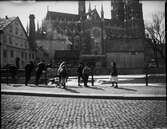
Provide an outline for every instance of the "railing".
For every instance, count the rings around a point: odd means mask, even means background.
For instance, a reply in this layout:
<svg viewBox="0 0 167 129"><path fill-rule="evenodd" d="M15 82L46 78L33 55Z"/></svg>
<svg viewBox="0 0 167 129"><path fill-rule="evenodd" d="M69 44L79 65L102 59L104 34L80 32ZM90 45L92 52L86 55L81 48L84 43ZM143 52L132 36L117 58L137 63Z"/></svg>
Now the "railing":
<svg viewBox="0 0 167 129"><path fill-rule="evenodd" d="M17 69L16 71L15 78L12 78L12 74L14 73L12 73L7 69L0 69L1 75L0 73L1 77L1 83L8 83L6 84L13 83L24 83L25 81L25 70L23 69ZM59 68L56 67L54 68L52 68L43 73L40 79L40 83L44 84L48 84L47 83L49 79L58 77L57 73L57 69ZM68 77L77 76L77 67L70 67L72 68L68 68ZM94 77L93 75L94 73L92 69L91 74L89 78L89 81L91 81L93 87L94 83ZM35 71L33 71L31 78L30 84L31 83L35 83Z"/></svg>

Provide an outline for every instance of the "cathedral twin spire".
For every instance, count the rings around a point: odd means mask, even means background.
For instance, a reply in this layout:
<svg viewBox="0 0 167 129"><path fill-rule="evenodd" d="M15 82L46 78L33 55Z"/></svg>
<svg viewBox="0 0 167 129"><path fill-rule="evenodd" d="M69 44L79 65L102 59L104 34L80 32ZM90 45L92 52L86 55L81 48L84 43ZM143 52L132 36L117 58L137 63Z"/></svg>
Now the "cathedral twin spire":
<svg viewBox="0 0 167 129"><path fill-rule="evenodd" d="M104 19L104 13L103 8L103 4L101 4L101 18ZM88 13L91 13L92 9L91 11L91 4L89 0L89 4ZM95 8L96 10L96 5Z"/></svg>

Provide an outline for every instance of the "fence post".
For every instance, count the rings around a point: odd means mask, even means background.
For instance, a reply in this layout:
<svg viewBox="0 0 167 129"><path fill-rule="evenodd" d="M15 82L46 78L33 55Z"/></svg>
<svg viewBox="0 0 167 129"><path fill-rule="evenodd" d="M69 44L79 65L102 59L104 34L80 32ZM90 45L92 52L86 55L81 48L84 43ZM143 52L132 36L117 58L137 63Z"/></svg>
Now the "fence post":
<svg viewBox="0 0 167 129"><path fill-rule="evenodd" d="M9 77L8 79L9 73L9 69L7 67L7 86L9 83L9 79L8 81Z"/></svg>
<svg viewBox="0 0 167 129"><path fill-rule="evenodd" d="M91 83L92 81L92 86L94 86L94 80L93 73L94 75L93 69L92 67L91 77L92 75L92 79Z"/></svg>
<svg viewBox="0 0 167 129"><path fill-rule="evenodd" d="M47 85L47 69L44 74L45 78L45 85Z"/></svg>

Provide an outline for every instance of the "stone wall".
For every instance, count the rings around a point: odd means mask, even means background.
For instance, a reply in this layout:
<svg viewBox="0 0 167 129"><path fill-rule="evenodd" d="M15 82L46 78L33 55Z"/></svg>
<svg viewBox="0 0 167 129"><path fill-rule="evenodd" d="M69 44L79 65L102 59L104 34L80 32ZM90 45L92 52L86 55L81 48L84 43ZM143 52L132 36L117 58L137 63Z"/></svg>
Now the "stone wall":
<svg viewBox="0 0 167 129"><path fill-rule="evenodd" d="M105 46L106 48L106 52L111 52L118 51L116 52L129 51L144 51L144 45L143 47L144 40L141 38L114 38L110 40L106 40L105 42L106 42Z"/></svg>

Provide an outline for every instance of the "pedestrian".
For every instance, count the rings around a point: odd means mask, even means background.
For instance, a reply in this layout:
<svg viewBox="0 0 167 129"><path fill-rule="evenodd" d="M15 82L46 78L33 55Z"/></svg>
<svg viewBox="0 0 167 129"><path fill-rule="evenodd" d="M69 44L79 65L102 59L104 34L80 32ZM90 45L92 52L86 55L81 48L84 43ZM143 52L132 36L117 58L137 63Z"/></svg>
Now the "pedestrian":
<svg viewBox="0 0 167 129"><path fill-rule="evenodd" d="M11 75L12 81L12 82L16 83L16 79L17 71L18 70L16 66L14 65L9 65L8 67L10 75Z"/></svg>
<svg viewBox="0 0 167 129"><path fill-rule="evenodd" d="M27 86L28 82L31 78L31 75L34 69L34 65L32 61L30 61L25 67L25 86Z"/></svg>
<svg viewBox="0 0 167 129"><path fill-rule="evenodd" d="M46 68L47 78L49 78L49 80L52 76L52 65L51 64L47 64Z"/></svg>
<svg viewBox="0 0 167 129"><path fill-rule="evenodd" d="M60 64L57 70L57 75L59 79L59 86L61 83L61 79L60 72L62 68L62 64L63 66L66 62L64 61L61 63Z"/></svg>
<svg viewBox="0 0 167 129"><path fill-rule="evenodd" d="M78 86L82 86L79 84L81 83L82 73L84 67L83 63L80 63L77 70L78 80Z"/></svg>
<svg viewBox="0 0 167 129"><path fill-rule="evenodd" d="M114 88L118 88L118 73L117 69L116 64L114 61L112 65L112 69L111 76L112 86L114 86ZM116 84L115 86L113 85Z"/></svg>
<svg viewBox="0 0 167 129"><path fill-rule="evenodd" d="M66 64L62 64L64 65L61 65L60 72L59 70L60 80L61 86L63 86L63 88L66 88L66 83L68 75L67 70Z"/></svg>
<svg viewBox="0 0 167 129"><path fill-rule="evenodd" d="M46 68L44 61L42 61L37 64L36 72L36 76L35 85L38 85L39 81L40 78L43 72L45 72Z"/></svg>
<svg viewBox="0 0 167 129"><path fill-rule="evenodd" d="M148 86L148 82L149 78L148 73L149 75L149 64L146 64L145 67L145 82L146 86Z"/></svg>
<svg viewBox="0 0 167 129"><path fill-rule="evenodd" d="M86 87L88 87L88 85L87 85L90 73L90 67L89 69L88 65L89 64L85 65L83 69L82 74L84 85Z"/></svg>

